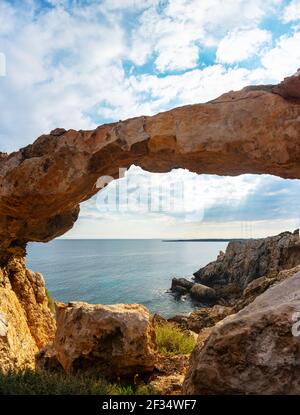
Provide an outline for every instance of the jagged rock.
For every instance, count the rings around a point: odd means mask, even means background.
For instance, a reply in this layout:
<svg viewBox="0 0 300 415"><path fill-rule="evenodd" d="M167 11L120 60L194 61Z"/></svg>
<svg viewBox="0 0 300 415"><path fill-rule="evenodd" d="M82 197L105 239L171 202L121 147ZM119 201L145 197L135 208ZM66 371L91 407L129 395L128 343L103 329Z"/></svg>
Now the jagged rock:
<svg viewBox="0 0 300 415"><path fill-rule="evenodd" d="M197 301L205 303L211 303L216 301L216 293L214 289L206 286L202 284L194 284L191 289L190 292L191 297L195 298Z"/></svg>
<svg viewBox="0 0 300 415"><path fill-rule="evenodd" d="M205 104L188 105L152 116L144 116L101 126L92 131L55 130L50 134L41 136L31 145L11 154L0 154L0 263L5 263L11 254L23 255L28 241L48 241L68 231L77 219L79 211L79 203L89 198L98 191L97 183L100 176L118 177L120 167L128 167L134 163L149 171L165 172L177 167L187 168L194 172L233 175L245 173L266 173L288 178L300 178L300 159L299 126L300 108L298 94L299 74L285 79L279 86L257 86L226 94Z"/></svg>
<svg viewBox="0 0 300 415"><path fill-rule="evenodd" d="M176 315L167 319L167 321L176 325L180 327L185 330L189 330L188 325L188 321L189 317L185 315Z"/></svg>
<svg viewBox="0 0 300 415"><path fill-rule="evenodd" d="M182 393L182 386L188 365L189 355L182 355L166 356L160 355L157 362L155 367L156 371L150 378L147 384L149 392L156 394L167 395L176 395Z"/></svg>
<svg viewBox="0 0 300 415"><path fill-rule="evenodd" d="M277 272L283 269L288 269L300 264L300 247L299 232L284 232L278 235L266 238L236 241L229 242L224 256L220 256L214 261L202 268L194 274L196 281L207 285L216 289L219 297L237 297L248 284L255 279L273 272Z"/></svg>
<svg viewBox="0 0 300 415"><path fill-rule="evenodd" d="M292 76L285 78L280 84L273 87L272 90L273 92L277 93L285 98L300 98L300 67L297 72Z"/></svg>
<svg viewBox="0 0 300 415"><path fill-rule="evenodd" d="M196 333L200 332L205 328L214 326L219 321L223 319L230 314L234 314L242 309L254 301L256 297L266 291L269 287L278 283L300 271L300 265L291 269L280 271L276 273L275 272L259 278L251 282L237 299L230 301L227 306L218 304L211 307L203 307L195 308L188 316L182 315L178 315L168 319L168 321L175 323L185 330L191 330Z"/></svg>
<svg viewBox="0 0 300 415"><path fill-rule="evenodd" d="M45 291L44 281L41 275L26 269L24 259L22 258L12 258L5 267L0 268L0 351L0 366L2 370L33 368L35 365L35 355L39 349L54 339L55 324L55 320L48 307L48 300Z"/></svg>
<svg viewBox="0 0 300 415"><path fill-rule="evenodd" d="M153 319L145 307L137 304L93 305L81 302L72 302L67 305L62 303L56 303L57 329L53 345L57 359L65 370L75 372L79 370L96 369L105 376L112 377L120 376L125 377L141 373L151 373L154 369L157 357L156 339L153 324Z"/></svg>
<svg viewBox="0 0 300 415"><path fill-rule="evenodd" d="M277 284L282 281L292 276L300 271L300 265L290 269L271 273L263 277L261 277L251 282L244 290L240 298L232 303L232 313L235 313L241 310L254 301L256 297L263 293L270 287Z"/></svg>
<svg viewBox="0 0 300 415"><path fill-rule="evenodd" d="M198 333L205 328L214 326L217 322L223 319L230 314L234 313L233 312L231 307L229 307L218 305L211 307L205 307L197 308L188 316L187 321L187 327L194 332Z"/></svg>
<svg viewBox="0 0 300 415"><path fill-rule="evenodd" d="M300 272L268 289L265 293L259 296L250 304L236 314L231 315L216 324L205 341L199 341L191 356L190 366L184 382L183 393L192 394L300 394L300 344L297 330L293 330L300 307Z"/></svg>

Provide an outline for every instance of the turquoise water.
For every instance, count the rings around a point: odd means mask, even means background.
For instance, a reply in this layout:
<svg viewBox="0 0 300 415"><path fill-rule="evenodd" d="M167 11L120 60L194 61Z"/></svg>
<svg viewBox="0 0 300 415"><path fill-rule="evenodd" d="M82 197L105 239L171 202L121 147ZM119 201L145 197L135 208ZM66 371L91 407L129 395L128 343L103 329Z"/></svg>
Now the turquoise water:
<svg viewBox="0 0 300 415"><path fill-rule="evenodd" d="M192 310L193 304L188 300L177 300L167 291L170 287L172 277L189 277L202 266L215 259L220 250L226 248L227 242L165 242L158 240L63 240L59 239L46 244L33 243L29 245L27 260L28 267L43 274L50 293L55 299L66 302L74 300L79 300L94 303L110 304L117 303L142 303L153 313L157 312L167 317L177 314L186 314Z"/></svg>

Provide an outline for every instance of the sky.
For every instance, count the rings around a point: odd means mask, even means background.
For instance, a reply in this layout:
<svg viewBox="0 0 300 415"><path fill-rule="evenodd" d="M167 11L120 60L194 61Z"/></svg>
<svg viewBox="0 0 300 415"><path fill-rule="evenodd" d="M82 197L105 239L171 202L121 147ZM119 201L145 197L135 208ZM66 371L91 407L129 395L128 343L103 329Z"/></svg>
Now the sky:
<svg viewBox="0 0 300 415"><path fill-rule="evenodd" d="M231 90L237 90L247 85L277 83L300 68L300 0L25 0L0 0L0 151L11 152L34 141L36 137L58 127L90 130L100 124L141 115L150 115L181 105L205 102ZM75 226L65 237L76 238L179 238L263 236L298 227L299 215L297 210L300 186L297 181L281 179L265 175L247 175L230 178L211 175L199 175L180 169L160 176L144 172L140 168L133 166L120 182L113 182L102 192L82 205L80 217ZM177 209L158 206L148 209L147 194L167 205L170 200L169 186L184 187L184 194L172 197ZM111 202L122 180L128 184L129 203L115 209ZM157 190L157 183L165 184ZM105 197L111 200L106 204Z"/></svg>

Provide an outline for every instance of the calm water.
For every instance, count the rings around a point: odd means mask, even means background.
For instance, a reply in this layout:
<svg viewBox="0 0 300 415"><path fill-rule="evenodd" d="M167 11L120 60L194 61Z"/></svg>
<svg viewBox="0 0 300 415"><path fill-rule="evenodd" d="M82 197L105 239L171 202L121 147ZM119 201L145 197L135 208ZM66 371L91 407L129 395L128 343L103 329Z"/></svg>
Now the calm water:
<svg viewBox="0 0 300 415"><path fill-rule="evenodd" d="M56 240L46 244L30 244L28 251L27 263L28 267L43 274L48 288L51 294L55 299L66 302L74 300L79 300L94 303L110 304L117 303L141 303L148 307L152 313L157 312L164 316L187 313L191 311L193 307L189 300L176 300L173 296L166 292L170 287L172 277L188 277L202 266L215 259L220 249L225 250L227 242L163 242L159 240Z"/></svg>

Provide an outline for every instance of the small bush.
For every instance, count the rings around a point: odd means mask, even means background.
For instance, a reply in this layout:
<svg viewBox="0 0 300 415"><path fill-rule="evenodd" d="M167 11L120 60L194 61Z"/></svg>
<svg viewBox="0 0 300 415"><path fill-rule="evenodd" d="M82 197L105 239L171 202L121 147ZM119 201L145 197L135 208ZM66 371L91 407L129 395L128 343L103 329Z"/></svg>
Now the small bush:
<svg viewBox="0 0 300 415"><path fill-rule="evenodd" d="M51 296L47 288L45 288L46 295L48 300L48 306L50 310L54 315L55 312L55 302L53 298Z"/></svg>
<svg viewBox="0 0 300 415"><path fill-rule="evenodd" d="M155 326L156 337L157 341L158 349L161 354L167 355L171 355L186 354L191 353L194 347L195 347L196 341L194 337L185 332L175 325L170 323L162 323Z"/></svg>
<svg viewBox="0 0 300 415"><path fill-rule="evenodd" d="M131 386L114 384L109 383L99 375L87 373L72 375L61 372L55 372L26 370L24 371L4 373L0 372L0 395L132 395L133 391Z"/></svg>

